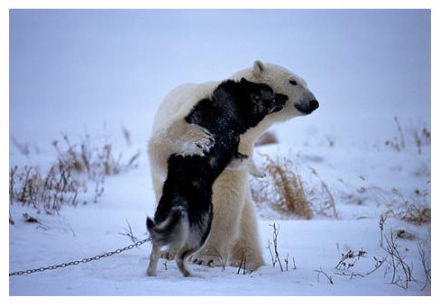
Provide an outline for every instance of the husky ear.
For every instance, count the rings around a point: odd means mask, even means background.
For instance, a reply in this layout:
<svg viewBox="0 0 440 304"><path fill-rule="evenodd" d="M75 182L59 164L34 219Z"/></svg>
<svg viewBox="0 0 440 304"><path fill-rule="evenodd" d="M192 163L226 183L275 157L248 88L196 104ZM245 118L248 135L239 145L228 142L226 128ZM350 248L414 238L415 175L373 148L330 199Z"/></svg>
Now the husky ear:
<svg viewBox="0 0 440 304"><path fill-rule="evenodd" d="M248 82L243 76L240 81L241 84L247 84Z"/></svg>
<svg viewBox="0 0 440 304"><path fill-rule="evenodd" d="M263 73L263 72L265 68L262 62L258 60L257 59L254 63L253 68L253 74L256 76L258 76Z"/></svg>
<svg viewBox="0 0 440 304"><path fill-rule="evenodd" d="M261 95L266 97L264 98L266 98L270 96L271 98L275 98L275 94L273 90L271 89L273 88L268 87L264 87L262 88L261 89Z"/></svg>

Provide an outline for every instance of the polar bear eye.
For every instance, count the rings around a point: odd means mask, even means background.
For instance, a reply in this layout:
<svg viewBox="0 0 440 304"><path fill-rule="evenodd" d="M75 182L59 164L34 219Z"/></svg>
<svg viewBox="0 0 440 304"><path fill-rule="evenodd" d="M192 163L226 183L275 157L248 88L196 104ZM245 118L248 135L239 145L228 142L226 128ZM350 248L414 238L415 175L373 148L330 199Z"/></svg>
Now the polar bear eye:
<svg viewBox="0 0 440 304"><path fill-rule="evenodd" d="M289 83L295 86L297 85L297 82L294 80L289 80Z"/></svg>

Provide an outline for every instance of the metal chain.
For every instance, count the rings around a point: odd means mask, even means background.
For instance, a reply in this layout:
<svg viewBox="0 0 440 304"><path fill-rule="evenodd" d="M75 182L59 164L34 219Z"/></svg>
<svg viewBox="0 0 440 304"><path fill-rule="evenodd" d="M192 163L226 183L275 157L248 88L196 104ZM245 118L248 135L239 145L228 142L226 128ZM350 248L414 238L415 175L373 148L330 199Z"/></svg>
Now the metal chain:
<svg viewBox="0 0 440 304"><path fill-rule="evenodd" d="M76 265L93 261L98 260L102 258L111 256L115 254L118 254L131 249L135 247L138 247L147 242L151 240L151 238L147 238L136 242L128 246L105 253L88 258L83 258L83 259L65 263L44 267L22 271L18 271L10 273L9 272L9 276L18 276L27 274L31 274L37 272L42 272L48 270L53 270L59 268L64 268L69 266Z"/></svg>

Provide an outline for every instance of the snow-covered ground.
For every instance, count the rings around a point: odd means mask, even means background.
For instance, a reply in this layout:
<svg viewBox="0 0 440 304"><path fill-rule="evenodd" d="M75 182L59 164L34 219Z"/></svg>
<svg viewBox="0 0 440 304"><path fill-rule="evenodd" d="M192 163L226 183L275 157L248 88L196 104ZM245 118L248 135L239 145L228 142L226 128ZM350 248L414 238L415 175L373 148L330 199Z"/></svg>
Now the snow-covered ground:
<svg viewBox="0 0 440 304"><path fill-rule="evenodd" d="M430 33L430 12L425 10L344 10L140 11L67 11L10 10L10 125L9 168L31 164L46 172L57 156L51 142L65 132L73 143L79 143L85 131L91 135L92 143L100 146L107 139L127 157L140 149L139 167L105 178L104 192L97 202L75 207L63 206L58 214L48 215L33 208L21 206L16 202L10 206L10 214L15 223L9 226L9 272L67 262L93 256L129 245L132 241L124 234L128 222L138 238L145 238L145 217L154 213L154 200L146 148L154 114L166 93L183 82L199 82L224 79L236 71L251 66L255 59L282 65L305 78L320 103L320 108L311 115L276 125L271 129L279 136L279 144L258 147L254 156L260 166L264 161L263 154L289 158L316 203L329 199L328 193L319 190L322 182L311 171L317 172L333 196L338 219L315 215L310 221L282 215L265 205L257 205L260 234L266 265L252 273L238 274L235 267L218 268L190 265L198 277L183 279L174 262L160 263L157 278L145 276L150 244L86 264L9 278L9 295L430 295L430 284L423 290L425 274L418 251L419 246L425 250L430 264L430 224L416 225L398 219L405 200L430 207L431 145L424 145L419 155L413 140L414 130L430 129ZM374 272L366 276L387 254L381 246L380 217L389 210L393 210L385 222L384 235L402 230L413 235L413 240L397 238L398 249L412 269L415 280L405 290L391 283L393 273L389 266L390 257ZM272 223L280 226L278 242L281 259L289 256L289 271L280 271L279 266L272 267L270 251L265 248L272 237ZM335 268L345 252L368 252L358 259L349 259L354 265L342 275L343 270ZM399 151L384 142L401 143L395 116L402 128L407 146ZM132 147L127 147L121 134L122 125L131 132ZM41 224L25 222L23 213L36 217ZM89 199L94 195L92 183L84 198ZM28 157L19 152L18 146L29 148ZM403 275L400 269L395 278Z"/></svg>
<svg viewBox="0 0 440 304"><path fill-rule="evenodd" d="M184 280L173 262L160 261L158 277L147 277L145 273L148 262L150 244L110 257L77 266L10 278L10 295L425 295L430 293L430 286L421 291L425 277L418 251L418 243L430 254L430 224L418 226L390 217L385 223L384 235L388 237L389 231L405 230L415 235L413 240L397 239L399 249L413 269L414 277L419 281L410 283L407 291L390 283L392 273L386 263L373 273L364 277L345 275L335 268L344 252L364 250L368 253L359 259L351 269L355 274L365 274L375 268L375 258L382 259L388 255L380 246L379 217L387 210L386 203L392 200L392 188L397 189L404 195L410 196L415 189L422 191L429 189L429 171L419 175L420 168L429 167L430 157L428 149L421 156L414 151L398 152L387 149L366 151L353 149L349 152L332 147L301 148L293 154L290 147L281 144L258 148L258 152L274 156L289 155L301 168L313 167L328 185L334 195L339 218L331 219L317 216L311 220L282 219L273 212L260 210L259 228L263 248L272 240L272 228L270 224L276 223L280 229L278 246L281 259L289 257L289 271L280 272L279 265L272 267L269 249L264 248L266 265L252 273L238 274L236 267L214 268L192 265L193 272L201 276ZM74 207L63 206L59 215L38 214L34 209L15 205L11 206L11 213L16 225L10 225L10 271L22 270L66 262L93 256L131 244L129 237L119 234L124 232L128 221L138 239L145 238L145 217L154 213L154 196L145 154L138 168L106 179L104 193L97 203ZM39 219L42 225L24 222L23 212ZM317 270L321 270L332 277L333 284L322 274L318 274ZM307 170L297 169L306 180ZM359 199L347 198L347 194L354 194ZM357 190L363 186L365 191L360 194Z"/></svg>

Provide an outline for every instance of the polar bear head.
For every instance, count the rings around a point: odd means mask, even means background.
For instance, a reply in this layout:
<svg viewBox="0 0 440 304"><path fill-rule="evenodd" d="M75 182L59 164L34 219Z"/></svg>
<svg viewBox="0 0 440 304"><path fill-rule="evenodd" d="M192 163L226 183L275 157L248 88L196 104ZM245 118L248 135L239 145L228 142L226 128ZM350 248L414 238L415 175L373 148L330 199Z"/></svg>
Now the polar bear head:
<svg viewBox="0 0 440 304"><path fill-rule="evenodd" d="M318 108L319 104L312 92L307 87L306 81L285 68L275 64L263 63L257 60L254 63L253 67L238 72L232 75L231 79L240 79L243 77L250 81L268 84L276 93L286 95L288 99L284 109L267 117L265 121L280 121L289 119L298 116L309 114Z"/></svg>

